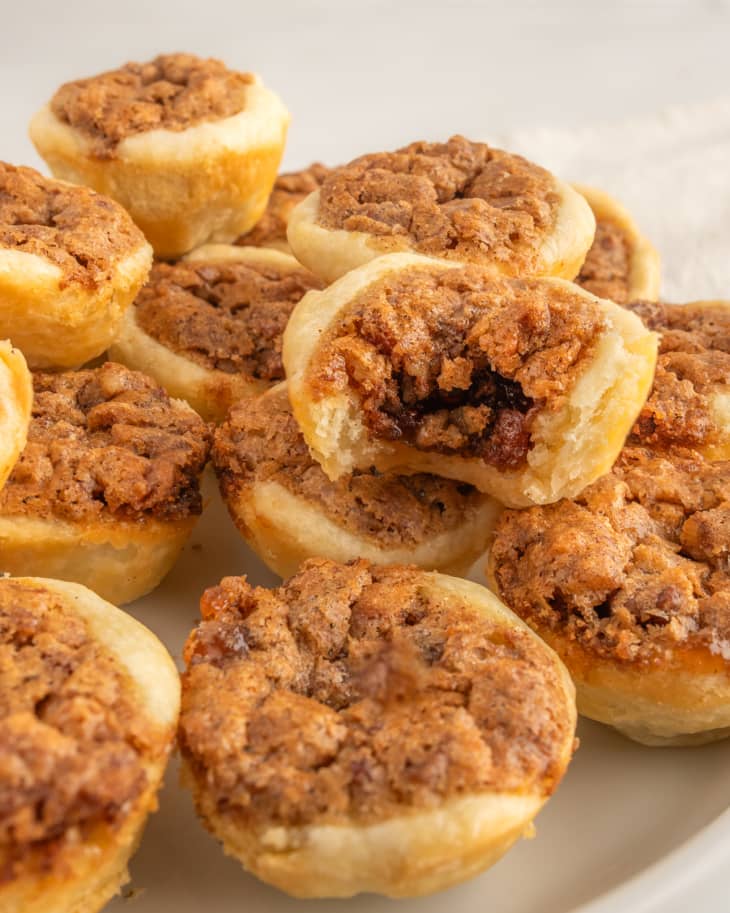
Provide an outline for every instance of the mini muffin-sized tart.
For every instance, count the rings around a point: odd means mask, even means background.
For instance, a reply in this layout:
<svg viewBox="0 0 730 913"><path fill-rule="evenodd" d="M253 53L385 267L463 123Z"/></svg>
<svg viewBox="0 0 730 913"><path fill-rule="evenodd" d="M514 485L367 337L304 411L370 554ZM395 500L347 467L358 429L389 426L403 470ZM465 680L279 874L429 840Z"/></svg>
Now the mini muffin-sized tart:
<svg viewBox="0 0 730 913"><path fill-rule="evenodd" d="M331 482L313 459L291 412L285 383L256 398L245 400L234 407L226 423L217 429L212 457L225 503L240 532L265 563L283 578L293 574L303 559L320 556L342 561L361 556L379 564L409 563L454 574L463 574L484 551L501 505L465 484L427 474L400 476L365 469Z"/></svg>
<svg viewBox="0 0 730 913"><path fill-rule="evenodd" d="M320 188L298 205L289 219L288 240L297 259L328 282L381 255L401 251L411 251L439 259L480 264L501 275L576 277L594 238L595 220L586 200L571 187L522 157L453 135L446 143L417 142L396 151L367 154L331 171Z"/></svg>
<svg viewBox="0 0 730 913"><path fill-rule="evenodd" d="M180 700L179 679L172 660L158 639L139 622L80 585L39 578L7 578L0 580L0 909L5 913L97 913L128 879L127 862L138 845L148 814L157 808L156 798L174 739Z"/></svg>
<svg viewBox="0 0 730 913"><path fill-rule="evenodd" d="M626 305L641 317L649 328L660 332L660 344L654 386L632 432L631 441L656 448L687 447L697 451L710 460L730 460L730 301L703 301L682 305L674 305L657 302L638 301Z"/></svg>
<svg viewBox="0 0 730 913"><path fill-rule="evenodd" d="M326 176L330 173L331 169L320 163L312 163L309 167L300 171L284 173L277 177L264 214L252 230L241 236L235 243L244 246L258 246L269 247L291 254L291 248L287 240L287 228L292 210L311 193L319 189Z"/></svg>
<svg viewBox="0 0 730 913"><path fill-rule="evenodd" d="M199 481L210 447L209 426L185 403L172 400L152 379L111 362L98 368L73 372L35 375L33 412L27 443L0 496L0 571L20 575L52 574L56 578L82 583L116 604L130 602L154 588L169 571L189 535L202 509Z"/></svg>
<svg viewBox="0 0 730 913"><path fill-rule="evenodd" d="M109 353L111 358L154 377L171 395L182 398L207 420L222 422L231 406L243 397L255 395L284 379L281 351L283 332L293 308L309 289L322 289L322 283L292 257L275 250L224 245L204 245L176 264L155 263L149 280L126 315L120 332Z"/></svg>
<svg viewBox="0 0 730 913"><path fill-rule="evenodd" d="M651 243L642 235L630 213L617 201L603 191L582 185L573 186L587 200L595 216L596 226L595 238L575 282L598 297L607 298L621 304L640 299L652 301L658 299L660 283L660 262L658 253Z"/></svg>
<svg viewBox="0 0 730 913"><path fill-rule="evenodd" d="M29 130L35 146L57 176L108 194L127 208L153 246L157 257L175 257L209 240L230 242L254 226L265 210L283 151L290 116L280 100L255 74L232 71L219 61L181 53L162 55L146 63L128 63L118 69L65 84L34 117Z"/></svg>
<svg viewBox="0 0 730 913"><path fill-rule="evenodd" d="M87 189L47 178L32 169L0 163L0 337L8 337L21 349L32 368L70 368L99 356L113 340L123 314L148 276L153 251L127 213L117 203Z"/></svg>
<svg viewBox="0 0 730 913"><path fill-rule="evenodd" d="M0 489L4 485L25 445L31 416L33 392L31 374L28 369L23 355L6 340L0 340Z"/></svg>
<svg viewBox="0 0 730 913"><path fill-rule="evenodd" d="M658 341L635 314L561 279L511 279L496 277L482 267L453 265L410 254L393 254L355 270L322 292L310 292L295 309L284 335L284 360L294 414L314 455L330 478L374 466L380 471L427 472L467 482L512 507L552 501L575 494L611 467L650 390Z"/></svg>
<svg viewBox="0 0 730 913"><path fill-rule="evenodd" d="M579 712L647 745L700 744L730 735L730 462L708 462L692 451L653 452L649 449L626 447L612 472L585 490L578 499L522 511L505 511L500 518L490 556L489 575L498 593L563 659L577 686Z"/></svg>
<svg viewBox="0 0 730 913"><path fill-rule="evenodd" d="M362 559L345 564L314 558L277 590L254 588L242 577L227 577L200 600L203 619L187 641L179 742L199 815L227 852L259 878L297 897L342 897L370 891L396 897L428 894L473 876L495 863L520 836L532 833L532 820L558 785L572 756L576 718L573 686L559 658L485 588L471 582L406 566L377 567Z"/></svg>

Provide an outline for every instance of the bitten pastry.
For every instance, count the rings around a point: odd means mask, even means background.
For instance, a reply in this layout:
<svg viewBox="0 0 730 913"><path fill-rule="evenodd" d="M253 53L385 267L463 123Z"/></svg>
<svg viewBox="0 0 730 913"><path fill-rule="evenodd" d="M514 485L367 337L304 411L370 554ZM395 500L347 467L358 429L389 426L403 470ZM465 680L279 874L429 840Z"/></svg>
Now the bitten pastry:
<svg viewBox="0 0 730 913"><path fill-rule="evenodd" d="M22 354L7 341L0 340L0 490L5 483L26 443L31 414L33 392L31 375Z"/></svg>
<svg viewBox="0 0 730 913"><path fill-rule="evenodd" d="M703 301L682 305L673 305L655 302L639 301L626 305L641 317L647 326L660 333L660 350L653 389L632 431L631 441L657 448L688 447L698 451L711 460L730 460L730 303L723 301Z"/></svg>
<svg viewBox="0 0 730 913"><path fill-rule="evenodd" d="M344 565L321 559L305 562L299 573L275 591L253 587L242 577L229 577L205 593L200 604L204 619L187 641L179 742L199 815L227 851L258 877L297 897L343 897L366 891L398 897L428 894L473 876L493 864L522 835L530 833L532 820L561 780L574 748L574 689L559 659L485 588L467 581L403 566L377 567L361 559Z"/></svg>
<svg viewBox="0 0 730 913"><path fill-rule="evenodd" d="M656 358L657 339L636 316L612 302L596 298L563 279L502 279L479 267L451 265L408 254L394 254L355 270L322 292L310 292L295 309L284 336L284 360L293 412L313 453L331 479L374 465L379 471L428 472L466 482L512 507L549 502L576 493L611 467L650 390Z"/></svg>
<svg viewBox="0 0 730 913"><path fill-rule="evenodd" d="M173 742L179 708L179 680L175 667L163 646L145 626L80 585L39 578L0 579L0 873L0 909L5 913L97 913L128 879L127 864L138 843L148 814L156 809L156 796Z"/></svg>
<svg viewBox="0 0 730 913"><path fill-rule="evenodd" d="M111 362L96 369L56 374L35 374L35 395L27 445L0 495L0 571L21 575L45 574L81 583L118 604L130 602L154 588L172 566L202 510L199 480L210 449L209 428L187 404L171 400L151 379Z"/></svg>
<svg viewBox="0 0 730 913"><path fill-rule="evenodd" d="M596 220L595 238L575 281L588 291L600 297L610 299L622 305L637 299L655 300L659 297L660 277L660 264L658 252L641 233L629 212L619 203L603 191L581 185L573 186L588 201Z"/></svg>
<svg viewBox="0 0 730 913"><path fill-rule="evenodd" d="M237 239L236 244L244 246L261 246L274 248L289 254L293 253L287 240L287 231L289 218L293 209L311 193L319 189L325 177L329 174L331 169L320 163L312 163L309 167L300 171L281 174L277 177L264 214L254 228Z"/></svg>
<svg viewBox="0 0 730 913"><path fill-rule="evenodd" d="M226 423L216 430L212 459L229 512L244 538L270 568L284 578L294 573L303 559L320 556L342 561L361 556L379 564L406 563L456 574L464 573L483 552L501 506L466 484L425 474L408 476L384 475L372 469L357 471L332 483L312 457L291 412L285 383L254 399L243 400L232 411Z"/></svg>
<svg viewBox="0 0 730 913"><path fill-rule="evenodd" d="M662 453L626 447L612 472L589 487L575 500L523 511L505 511L500 519L490 556L490 576L502 598L561 656L576 683L580 713L613 726L631 738L648 745L697 744L730 735L730 462L708 462L695 453L675 450Z"/></svg>
<svg viewBox="0 0 730 913"><path fill-rule="evenodd" d="M127 213L111 200L89 190L46 178L31 168L17 167L0 162L0 337L8 337L22 350L31 368L68 368L77 366L100 355L114 338L124 311L136 295L149 273L153 251Z"/></svg>
<svg viewBox="0 0 730 913"><path fill-rule="evenodd" d="M588 204L580 194L541 168L516 155L456 136L443 143L415 142L401 150L363 155L349 164L332 170L319 189L298 205L289 218L288 240L295 255L303 264L329 282L376 257L398 251L410 251L441 259L479 264L502 276L555 276L574 279L594 238L595 220Z"/></svg>
<svg viewBox="0 0 730 913"><path fill-rule="evenodd" d="M292 257L274 250L223 245L204 245L176 264L155 263L149 280L125 316L121 330L109 353L111 358L153 376L171 395L185 399L205 419L222 422L231 405L243 397L254 395L284 379L281 357L282 335L292 309L308 290L322 288L321 282Z"/></svg>
<svg viewBox="0 0 730 913"><path fill-rule="evenodd" d="M186 54L168 54L143 64L129 63L116 70L63 85L33 119L29 130L34 144L55 175L108 194L127 208L154 248L157 257L175 257L209 240L229 242L253 227L264 212L284 148L289 116L278 96L265 87L257 75L232 71L219 61Z"/></svg>

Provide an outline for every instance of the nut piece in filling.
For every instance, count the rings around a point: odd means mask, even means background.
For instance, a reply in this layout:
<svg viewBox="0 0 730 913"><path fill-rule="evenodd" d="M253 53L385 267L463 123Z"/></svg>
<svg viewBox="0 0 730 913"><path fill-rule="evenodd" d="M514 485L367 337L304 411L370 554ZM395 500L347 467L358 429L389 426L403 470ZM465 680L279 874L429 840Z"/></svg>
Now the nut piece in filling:
<svg viewBox="0 0 730 913"><path fill-rule="evenodd" d="M595 238L575 282L596 296L610 299L622 305L637 299L656 300L659 294L660 268L658 253L651 244L640 232L629 212L619 203L603 191L581 185L574 185L575 189L588 201L596 220Z"/></svg>
<svg viewBox="0 0 730 913"><path fill-rule="evenodd" d="M128 312L109 357L152 376L172 395L183 398L207 420L222 421L231 405L244 397L255 395L285 378L281 358L282 334L294 306L310 289L321 289L323 284L292 257L275 250L206 244L177 264L155 263L149 280Z"/></svg>
<svg viewBox="0 0 730 913"><path fill-rule="evenodd" d="M649 328L660 333L660 346L654 385L633 429L629 442L661 449L677 447L692 448L711 460L730 460L730 303L722 301L695 302L685 305L672 305L656 302L637 301L626 305L641 317Z"/></svg>
<svg viewBox="0 0 730 913"><path fill-rule="evenodd" d="M232 71L219 61L180 53L160 56L145 64L131 63L106 73L65 84L35 116L29 128L33 142L56 176L94 188L113 197L127 209L153 246L157 257L176 257L209 240L230 242L253 227L263 214L280 163L290 115L277 96L254 75Z"/></svg>
<svg viewBox="0 0 730 913"><path fill-rule="evenodd" d="M311 193L319 189L326 176L330 173L331 169L320 163L312 163L309 167L297 172L283 173L277 177L264 214L252 230L241 236L235 243L244 246L260 246L269 247L291 254L292 252L287 240L287 228L292 210Z"/></svg>
<svg viewBox="0 0 730 913"><path fill-rule="evenodd" d="M145 281L152 261L152 249L126 212L116 203L89 190L46 178L33 169L0 163L0 338L9 337L22 351L32 368L73 368L101 354L113 340L123 314Z"/></svg>
<svg viewBox="0 0 730 913"><path fill-rule="evenodd" d="M79 582L119 604L131 601L154 588L171 567L202 510L199 480L210 449L210 429L187 404L172 400L152 379L111 362L92 370L34 376L34 403L27 443L0 496L0 571L21 575L50 574L60 579Z"/></svg>
<svg viewBox="0 0 730 913"><path fill-rule="evenodd" d="M289 221L288 240L295 255L303 264L329 282L376 257L398 251L410 251L434 258L481 265L498 275L575 277L593 240L596 222L584 197L545 170L515 155L455 135L445 143L417 142L397 151L364 155L349 164L332 170L317 190L296 207Z"/></svg>
<svg viewBox="0 0 730 913"><path fill-rule="evenodd" d="M377 567L362 559L345 564L314 558L277 590L254 588L242 577L228 577L202 596L202 621L187 641L179 742L199 814L230 855L263 880L297 896L348 896L363 891L405 896L429 893L473 876L495 862L523 832L560 781L573 750L575 718L573 687L559 659L485 588L471 582L406 566Z"/></svg>
<svg viewBox="0 0 730 913"><path fill-rule="evenodd" d="M357 269L322 292L311 292L295 309L284 336L284 360L294 414L316 459L330 478L373 466L381 471L428 472L467 482L511 506L543 503L574 494L611 467L649 391L656 359L656 338L636 316L610 301L599 299L561 279L500 279L481 267L451 265L408 254L394 254Z"/></svg>
<svg viewBox="0 0 730 913"><path fill-rule="evenodd" d="M408 563L456 574L465 573L474 561L482 555L500 509L498 503L465 484L427 474L401 476L365 469L331 482L313 459L291 412L285 385L281 385L257 398L240 402L216 433L212 457L225 502L242 535L267 565L282 577L290 576L304 559L318 555L341 561L361 556L379 564Z"/></svg>
<svg viewBox="0 0 730 913"><path fill-rule="evenodd" d="M714 740L730 733L730 462L707 462L698 454L677 449L659 454L646 449L626 447L612 472L585 490L579 498L525 511L505 511L500 519L490 557L490 576L504 601L559 653L577 684L579 712L615 727L630 737L646 744L690 744Z"/></svg>
<svg viewBox="0 0 730 913"><path fill-rule="evenodd" d="M128 879L127 863L138 842L148 814L156 808L156 797L174 738L179 708L179 679L169 654L148 629L80 585L39 578L8 578L0 580L0 910L34 913L97 913Z"/></svg>

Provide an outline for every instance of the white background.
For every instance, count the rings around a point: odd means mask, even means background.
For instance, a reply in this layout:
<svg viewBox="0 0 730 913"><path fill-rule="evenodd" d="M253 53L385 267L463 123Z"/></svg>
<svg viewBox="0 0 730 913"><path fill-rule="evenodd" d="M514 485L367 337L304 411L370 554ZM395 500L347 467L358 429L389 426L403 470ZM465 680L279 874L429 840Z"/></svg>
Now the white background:
<svg viewBox="0 0 730 913"><path fill-rule="evenodd" d="M286 165L296 167L317 159L336 163L365 151L394 146L418 138L442 138L457 131L476 138L537 125L571 127L651 114L669 105L707 101L730 93L730 0L667 0L641 3L605 2L499 3L363 0L358 4L328 0L307 3L192 0L120 0L0 1L0 80L3 119L0 128L0 159L40 166L25 133L29 118L61 82L164 51L185 50L222 57L232 66L256 71L281 94L293 115ZM728 913L730 900L725 873L717 868L698 885L660 905L663 913Z"/></svg>

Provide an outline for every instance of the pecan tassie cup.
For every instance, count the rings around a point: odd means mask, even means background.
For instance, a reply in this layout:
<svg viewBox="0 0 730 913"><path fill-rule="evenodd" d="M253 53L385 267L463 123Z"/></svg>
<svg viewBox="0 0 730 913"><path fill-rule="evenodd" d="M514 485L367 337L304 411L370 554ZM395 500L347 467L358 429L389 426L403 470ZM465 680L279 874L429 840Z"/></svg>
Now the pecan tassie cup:
<svg viewBox="0 0 730 913"><path fill-rule="evenodd" d="M32 169L0 163L0 338L8 337L23 352L31 368L74 368L104 352L115 336L123 314L148 276L153 251L127 213L117 203L92 191L47 178Z"/></svg>
<svg viewBox="0 0 730 913"><path fill-rule="evenodd" d="M80 585L39 578L0 578L0 893L0 908L7 913L97 913L128 880L127 864L140 839L146 819L157 806L156 798L174 740L180 699L179 677L170 656L155 636L140 623Z"/></svg>
<svg viewBox="0 0 730 913"><path fill-rule="evenodd" d="M279 99L255 74L235 72L216 59L202 59L189 54L162 55L146 63L128 63L118 69L63 85L32 120L30 131L33 142L56 176L95 188L122 203L148 238L158 257L176 257L209 240L229 242L252 228L263 214L283 152L290 115Z"/></svg>
<svg viewBox="0 0 730 913"><path fill-rule="evenodd" d="M250 872L285 891L300 897L348 896L367 891L399 897L428 894L478 874L499 859L520 836L530 832L533 818L559 784L573 752L576 714L573 685L557 656L485 588L471 582L406 566L377 567L362 559L344 565L323 559L307 561L296 575L274 591L250 586L244 577L228 577L202 596L203 620L187 640L179 741L189 784L203 823Z"/></svg>
<svg viewBox="0 0 730 913"><path fill-rule="evenodd" d="M519 156L456 136L443 143L416 142L397 151L367 154L330 171L319 188L296 207L289 220L288 239L294 254L303 264L329 282L383 254L406 251L455 262L479 264L499 276L555 276L574 279L594 238L595 220L588 204L573 188Z"/></svg>
<svg viewBox="0 0 730 913"><path fill-rule="evenodd" d="M574 494L611 468L649 392L656 361L657 337L633 314L562 279L498 279L482 267L453 265L410 254L393 254L353 271L322 292L310 292L295 308L284 335L284 360L293 412L314 455L331 479L374 465L379 471L426 472L467 482L512 507L548 502Z"/></svg>
<svg viewBox="0 0 730 913"><path fill-rule="evenodd" d="M292 257L273 249L212 244L202 246L177 263L155 263L148 281L125 316L121 330L109 353L111 358L154 377L171 395L184 399L206 420L221 422L231 406L240 399L260 393L285 378L281 355L283 331L294 307L309 289L322 289L322 283Z"/></svg>
<svg viewBox="0 0 730 913"><path fill-rule="evenodd" d="M612 471L584 491L578 498L522 511L505 511L499 520L489 559L489 577L502 599L560 654L576 684L579 711L647 745L696 744L730 736L730 462L708 462L696 453L675 449L659 453L640 447L626 447Z"/></svg>
<svg viewBox="0 0 730 913"><path fill-rule="evenodd" d="M368 468L331 482L311 455L291 411L285 383L256 398L240 402L216 431L212 457L225 503L241 534L264 562L283 578L293 573L304 559L318 556L344 561L360 556L379 564L406 563L454 574L465 574L476 559L483 554L501 507L499 503L466 484L428 474L401 476Z"/></svg>
<svg viewBox="0 0 730 913"><path fill-rule="evenodd" d="M199 481L210 449L210 427L185 403L172 400L152 379L110 361L99 368L74 372L35 375L33 412L25 448L0 495L0 571L21 575L46 575L82 583L116 604L129 602L152 590L171 568L202 510Z"/></svg>
<svg viewBox="0 0 730 913"><path fill-rule="evenodd" d="M595 237L575 282L598 297L607 298L621 304L640 299L653 301L658 298L660 285L660 266L659 255L651 243L641 233L630 213L616 200L603 191L583 185L577 185L573 187L588 201L596 220L596 230Z"/></svg>

